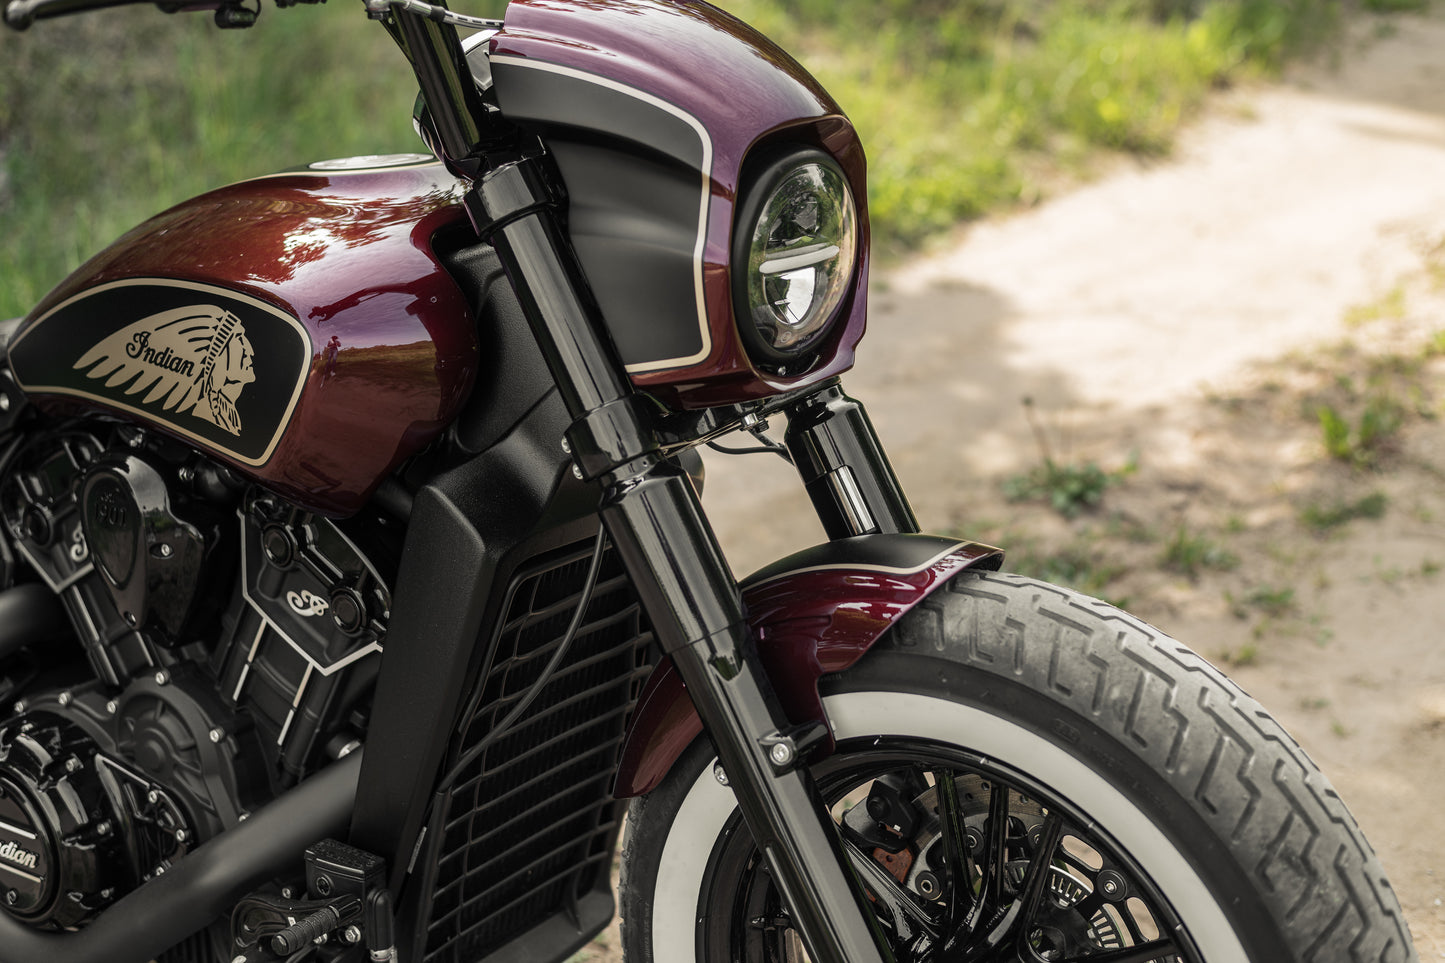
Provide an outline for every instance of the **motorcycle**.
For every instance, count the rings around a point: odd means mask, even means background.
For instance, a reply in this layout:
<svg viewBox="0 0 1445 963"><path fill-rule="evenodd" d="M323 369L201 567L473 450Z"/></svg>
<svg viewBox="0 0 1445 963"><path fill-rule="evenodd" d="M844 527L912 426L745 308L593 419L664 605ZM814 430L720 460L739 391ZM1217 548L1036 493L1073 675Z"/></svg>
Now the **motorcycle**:
<svg viewBox="0 0 1445 963"><path fill-rule="evenodd" d="M0 787L0 959L7 962L565 961L614 918L610 869L622 827L620 911L629 961L1320 961L1416 959L1401 912L1376 858L1327 780L1257 704L1182 644L1103 602L1002 571L997 548L922 533L863 408L841 386L865 327L869 235L863 146L838 105L791 57L735 19L698 1L514 0L500 22L416 0L365 0L411 63L420 89L415 120L430 153L331 160L214 190L148 220L90 260L3 333L6 362L0 382ZM700 447L739 430L794 464L829 540L737 580L702 511ZM11 28L129 0L6 0ZM259 11L237 0L164 3L245 28Z"/></svg>

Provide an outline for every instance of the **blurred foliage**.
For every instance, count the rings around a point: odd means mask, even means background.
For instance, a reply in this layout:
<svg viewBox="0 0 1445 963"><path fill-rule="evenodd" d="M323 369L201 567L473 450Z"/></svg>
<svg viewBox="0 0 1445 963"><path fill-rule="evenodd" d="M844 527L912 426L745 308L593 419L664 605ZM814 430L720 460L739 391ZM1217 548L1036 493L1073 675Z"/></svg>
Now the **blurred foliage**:
<svg viewBox="0 0 1445 963"><path fill-rule="evenodd" d="M23 33L0 31L0 319L22 313L79 263L138 222L190 196L224 184L329 157L424 150L410 123L416 87L407 63L384 30L368 20L356 0L282 10L268 3L257 25L249 30L218 31L207 13L164 14L150 6L124 7L39 22ZM470 3L498 16L503 3Z"/></svg>
<svg viewBox="0 0 1445 963"><path fill-rule="evenodd" d="M859 128L871 158L870 193L876 236L884 245L904 246L988 209L1036 196L1031 157L1066 166L1096 149L1162 154L1180 122L1210 87L1277 68L1283 58L1327 36L1336 19L1336 0L727 0L724 5L791 50L830 88ZM38 23L23 35L0 30L0 315L21 314L79 262L144 217L209 187L330 156L418 149L409 121L415 81L384 31L367 20L353 0L325 7L267 8L254 29L219 33L205 14L164 15L149 7L127 7ZM469 0L456 6L477 15L499 15L501 0Z"/></svg>
<svg viewBox="0 0 1445 963"><path fill-rule="evenodd" d="M1333 34L1340 19L1337 0L969 0L724 0L723 6L775 38L815 73L853 120L870 152L870 202L878 236L885 244L906 245L994 207L1036 197L1041 191L1030 170L1068 168L1099 148L1154 155L1167 152L1176 130L1209 90L1243 77L1268 75L1291 55L1311 49Z"/></svg>

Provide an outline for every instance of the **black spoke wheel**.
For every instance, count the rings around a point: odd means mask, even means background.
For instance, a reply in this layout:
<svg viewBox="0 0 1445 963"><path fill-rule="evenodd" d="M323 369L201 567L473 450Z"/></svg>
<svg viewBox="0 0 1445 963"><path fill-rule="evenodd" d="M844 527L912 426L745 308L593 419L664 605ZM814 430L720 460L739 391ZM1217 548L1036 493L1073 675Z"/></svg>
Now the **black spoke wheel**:
<svg viewBox="0 0 1445 963"><path fill-rule="evenodd" d="M1198 955L1172 938L1181 923L1153 882L1076 807L1051 796L1034 779L994 761L937 742L888 737L846 741L815 773L841 827L860 876L899 961L992 960L1034 963L1144 963L1151 960L1200 962ZM736 907L736 912L709 914L702 938L708 959L798 962L807 956L765 867L746 834L734 824L726 829L727 844L715 850L703 905ZM913 813L907 834L880 829L892 839L868 840L848 823L863 823L855 809L889 815L888 801L896 812ZM899 785L918 791L899 805Z"/></svg>
<svg viewBox="0 0 1445 963"><path fill-rule="evenodd" d="M965 573L908 614L857 665L820 686L838 750L812 769L862 884L898 961L941 963L1345 962L1401 963L1416 960L1398 905L1377 861L1327 780L1260 707L1185 647L1112 607L1059 588L1009 575ZM623 941L629 963L795 963L809 957L715 767L711 746L700 739L652 793L632 804L622 866Z"/></svg>

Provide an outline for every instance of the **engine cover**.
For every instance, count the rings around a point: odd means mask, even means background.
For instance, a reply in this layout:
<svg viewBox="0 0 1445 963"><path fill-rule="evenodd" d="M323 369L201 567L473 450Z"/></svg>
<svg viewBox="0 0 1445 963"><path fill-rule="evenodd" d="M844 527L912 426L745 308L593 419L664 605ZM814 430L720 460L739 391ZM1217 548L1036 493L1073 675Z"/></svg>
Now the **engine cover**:
<svg viewBox="0 0 1445 963"><path fill-rule="evenodd" d="M202 531L173 512L167 482L157 470L135 455L108 454L87 471L80 494L81 512L84 534L96 564L122 618L132 627L148 624L152 615L171 640L180 636L192 610L201 573L206 544Z"/></svg>
<svg viewBox="0 0 1445 963"><path fill-rule="evenodd" d="M0 728L0 880L5 908L16 916L34 923L46 922L61 927L75 926L89 918L136 882L134 871L121 838L122 820L105 786L95 747L78 728L56 717L40 716Z"/></svg>

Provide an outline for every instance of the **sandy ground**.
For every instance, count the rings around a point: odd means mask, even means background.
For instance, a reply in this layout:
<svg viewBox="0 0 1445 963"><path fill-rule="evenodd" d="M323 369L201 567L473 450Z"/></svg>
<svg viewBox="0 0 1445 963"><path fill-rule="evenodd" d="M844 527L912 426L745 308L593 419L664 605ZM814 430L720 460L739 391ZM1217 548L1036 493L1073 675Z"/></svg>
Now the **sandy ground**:
<svg viewBox="0 0 1445 963"><path fill-rule="evenodd" d="M1362 23L1335 66L1315 65L1267 88L1225 93L1165 163L1129 164L1036 209L971 227L946 249L875 278L869 337L845 388L866 403L926 530L954 531L1045 552L1080 546L1115 573L1103 592L1220 662L1281 719L1335 782L1379 852L1405 906L1422 958L1445 958L1445 648L1439 644L1445 595L1445 427L1439 423L1442 366L1422 349L1445 321L1440 244L1445 241L1445 17ZM780 460L711 458L707 502L739 572L821 538L789 469ZM1107 492L1098 511L1067 523L1042 506L1011 504L1000 495L1000 482L1037 464L1042 455L1021 400L1027 396L1054 459L1117 466L1136 456L1139 469ZM1316 412L1321 403L1355 411L1372 392L1385 392L1409 409L1403 425L1367 466L1351 467L1326 457ZM1188 577L1163 566L1165 545L1177 531L1209 539L1235 561ZM1308 507L1348 504L1377 491L1388 499L1385 515L1316 532L1299 520Z"/></svg>

